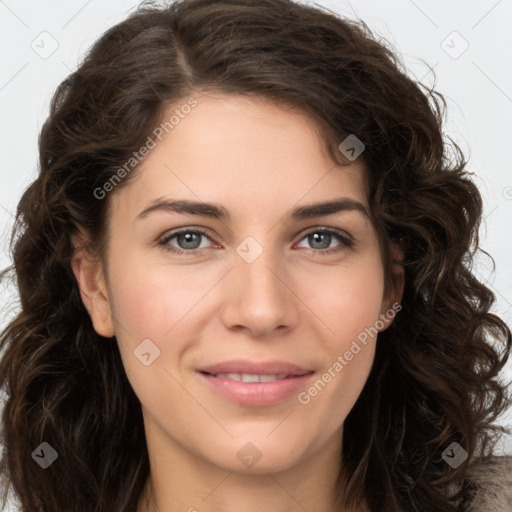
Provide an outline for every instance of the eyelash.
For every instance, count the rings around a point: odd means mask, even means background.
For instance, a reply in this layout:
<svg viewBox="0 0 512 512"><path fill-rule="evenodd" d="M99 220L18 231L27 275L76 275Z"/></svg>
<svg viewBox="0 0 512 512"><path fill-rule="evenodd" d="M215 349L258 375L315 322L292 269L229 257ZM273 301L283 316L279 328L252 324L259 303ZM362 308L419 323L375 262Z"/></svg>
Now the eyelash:
<svg viewBox="0 0 512 512"><path fill-rule="evenodd" d="M341 231L331 228L314 228L303 235L299 242L311 234L319 233L333 235L341 242L338 246L328 249L307 249L307 251L311 251L318 255L325 256L338 252L346 248L352 248L355 244L354 240L346 235ZM178 231L171 232L160 239L157 244L163 248L163 249L177 255L194 254L202 254L202 251L207 248L185 250L169 245L169 241L181 234L190 233L198 234L204 236L213 242L212 237L210 232L202 229L194 229L186 228Z"/></svg>

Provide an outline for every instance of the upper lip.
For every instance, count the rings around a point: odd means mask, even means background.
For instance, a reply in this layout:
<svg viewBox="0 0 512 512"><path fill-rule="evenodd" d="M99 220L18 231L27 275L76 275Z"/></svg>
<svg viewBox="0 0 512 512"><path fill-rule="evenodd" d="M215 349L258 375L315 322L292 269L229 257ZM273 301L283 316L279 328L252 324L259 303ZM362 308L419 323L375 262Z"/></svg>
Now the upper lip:
<svg viewBox="0 0 512 512"><path fill-rule="evenodd" d="M212 374L227 373L263 375L273 375L282 374L298 376L307 374L313 372L313 370L289 362L276 360L262 361L253 361L238 359L218 363L198 368L198 371Z"/></svg>

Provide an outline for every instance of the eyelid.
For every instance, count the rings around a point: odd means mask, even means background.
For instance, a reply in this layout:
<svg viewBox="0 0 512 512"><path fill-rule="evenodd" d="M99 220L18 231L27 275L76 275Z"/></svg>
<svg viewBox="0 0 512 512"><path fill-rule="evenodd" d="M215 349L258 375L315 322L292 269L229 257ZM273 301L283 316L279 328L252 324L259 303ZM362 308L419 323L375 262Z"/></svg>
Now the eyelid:
<svg viewBox="0 0 512 512"><path fill-rule="evenodd" d="M177 228L166 231L159 239L167 239L180 234L184 232L198 232L202 234L208 235L210 237L214 237L213 232L207 228L203 227L197 227L193 225L188 226L184 226L180 228Z"/></svg>

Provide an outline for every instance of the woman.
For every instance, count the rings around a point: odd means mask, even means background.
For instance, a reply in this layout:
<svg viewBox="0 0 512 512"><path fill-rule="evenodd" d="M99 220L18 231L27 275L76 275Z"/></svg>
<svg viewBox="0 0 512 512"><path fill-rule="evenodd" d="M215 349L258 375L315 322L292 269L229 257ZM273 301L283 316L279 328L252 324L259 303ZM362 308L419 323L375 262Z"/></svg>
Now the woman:
<svg viewBox="0 0 512 512"><path fill-rule="evenodd" d="M481 196L465 170L466 162L456 145L456 161L450 161L441 129L443 97L434 91L423 91L401 71L393 53L373 39L366 26L289 0L184 0L162 8L144 7L101 37L76 72L59 86L40 138L40 174L20 199L12 254L22 309L1 337L0 383L7 395L3 416L5 493L11 483L23 511L296 511L505 511L510 505L510 458L491 455L501 430L493 421L512 403L498 375L509 357L512 339L508 325L489 312L495 297L470 271L482 210Z"/></svg>

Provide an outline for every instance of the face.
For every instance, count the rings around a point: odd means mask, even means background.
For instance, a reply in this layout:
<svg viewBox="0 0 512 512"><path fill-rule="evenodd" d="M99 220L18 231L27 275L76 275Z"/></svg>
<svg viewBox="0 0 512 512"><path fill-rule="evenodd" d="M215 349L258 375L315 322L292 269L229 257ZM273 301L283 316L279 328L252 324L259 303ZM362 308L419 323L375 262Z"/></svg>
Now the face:
<svg viewBox="0 0 512 512"><path fill-rule="evenodd" d="M384 296L384 272L377 237L368 215L364 164L361 157L344 166L332 161L310 118L262 101L237 96L196 96L198 104L152 149L130 184L111 193L110 235L106 265L88 273L75 262L74 271L80 283L89 283L89 293L82 295L97 332L105 336L115 335L129 380L142 405L148 445L163 452L192 454L199 460L230 471L261 472L283 470L304 462L327 448L338 457L344 420L361 392L373 363L377 331L389 326L393 301ZM338 208L307 210L312 204L337 201ZM212 203L215 208L180 205L172 205L172 201Z"/></svg>

